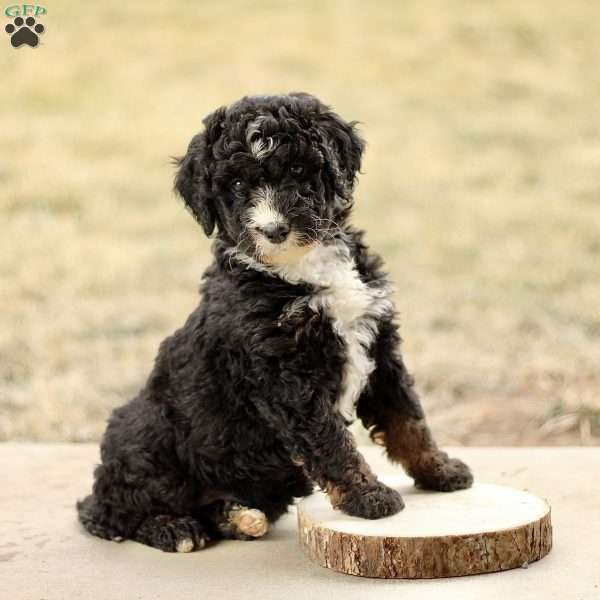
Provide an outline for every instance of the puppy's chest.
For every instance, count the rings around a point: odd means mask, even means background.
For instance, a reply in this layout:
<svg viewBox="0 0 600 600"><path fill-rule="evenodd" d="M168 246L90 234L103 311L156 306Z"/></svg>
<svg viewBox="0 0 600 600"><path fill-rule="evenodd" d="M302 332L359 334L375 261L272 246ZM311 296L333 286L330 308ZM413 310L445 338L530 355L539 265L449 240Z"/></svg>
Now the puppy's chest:
<svg viewBox="0 0 600 600"><path fill-rule="evenodd" d="M295 301L306 306L313 313L323 312L329 320L334 333L343 342L344 356L341 383L335 403L336 408L347 421L352 421L355 417L356 403L375 366L371 356L371 348L377 334L379 318L393 310L390 298L391 290L388 284L369 286L362 281L352 261L348 258L336 258L306 273L301 279L315 287L311 294Z"/></svg>

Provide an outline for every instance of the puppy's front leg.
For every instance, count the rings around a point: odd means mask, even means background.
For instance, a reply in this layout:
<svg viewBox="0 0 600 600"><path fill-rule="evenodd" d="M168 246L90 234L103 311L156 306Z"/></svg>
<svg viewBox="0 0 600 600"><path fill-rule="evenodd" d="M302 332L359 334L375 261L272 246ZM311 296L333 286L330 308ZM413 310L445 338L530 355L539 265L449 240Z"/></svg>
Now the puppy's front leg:
<svg viewBox="0 0 600 600"><path fill-rule="evenodd" d="M337 451L325 444L320 448L304 449L304 467L307 473L328 495L333 507L338 508L350 515L371 519L375 519L395 514L404 508L404 503L399 493L379 481L355 446L354 439L342 423L337 448L343 451Z"/></svg>
<svg viewBox="0 0 600 600"><path fill-rule="evenodd" d="M376 368L371 375L369 387L360 398L356 413L368 429L374 442L385 446L390 460L399 462L420 487L442 491L452 491L470 487L473 481L470 468L458 459L450 457L439 449L428 426L417 394L414 389L412 377L408 374L399 352L400 339L393 321L389 320L380 324L380 330L374 349Z"/></svg>
<svg viewBox="0 0 600 600"><path fill-rule="evenodd" d="M287 388L285 399L272 393L253 400L261 416L268 422L284 445L295 463L302 466L309 477L327 493L334 508L338 508L347 514L369 519L376 519L394 514L402 509L404 504L400 495L394 490L379 482L357 449L353 437L347 430L341 418L334 410L330 401L300 386L293 393Z"/></svg>

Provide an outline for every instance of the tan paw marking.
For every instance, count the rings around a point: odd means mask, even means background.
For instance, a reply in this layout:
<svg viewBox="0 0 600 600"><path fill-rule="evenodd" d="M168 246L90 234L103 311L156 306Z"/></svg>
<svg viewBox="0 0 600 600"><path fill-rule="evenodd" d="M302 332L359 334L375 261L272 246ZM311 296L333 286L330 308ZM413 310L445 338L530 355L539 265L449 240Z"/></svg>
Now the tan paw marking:
<svg viewBox="0 0 600 600"><path fill-rule="evenodd" d="M194 541L190 538L185 538L178 541L176 547L176 551L179 553L187 553L191 552L194 548Z"/></svg>
<svg viewBox="0 0 600 600"><path fill-rule="evenodd" d="M372 440L374 444L381 446L385 446L386 444L386 437L384 432L378 432L372 435Z"/></svg>
<svg viewBox="0 0 600 600"><path fill-rule="evenodd" d="M257 509L252 509L244 507L234 513L231 518L231 522L243 533L252 537L262 537L268 532L268 522L264 513Z"/></svg>
<svg viewBox="0 0 600 600"><path fill-rule="evenodd" d="M291 459L293 464L297 466L303 466L305 463L304 459L302 457L298 456L292 456Z"/></svg>

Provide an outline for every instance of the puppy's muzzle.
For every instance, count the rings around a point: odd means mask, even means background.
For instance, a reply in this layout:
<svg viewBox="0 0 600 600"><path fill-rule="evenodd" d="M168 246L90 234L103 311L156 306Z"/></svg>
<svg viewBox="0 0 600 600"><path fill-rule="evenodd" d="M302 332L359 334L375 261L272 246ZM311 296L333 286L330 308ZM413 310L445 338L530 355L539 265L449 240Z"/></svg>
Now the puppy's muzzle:
<svg viewBox="0 0 600 600"><path fill-rule="evenodd" d="M256 230L268 239L270 243L279 244L286 240L290 232L290 227L287 223L279 222L272 222L256 227Z"/></svg>

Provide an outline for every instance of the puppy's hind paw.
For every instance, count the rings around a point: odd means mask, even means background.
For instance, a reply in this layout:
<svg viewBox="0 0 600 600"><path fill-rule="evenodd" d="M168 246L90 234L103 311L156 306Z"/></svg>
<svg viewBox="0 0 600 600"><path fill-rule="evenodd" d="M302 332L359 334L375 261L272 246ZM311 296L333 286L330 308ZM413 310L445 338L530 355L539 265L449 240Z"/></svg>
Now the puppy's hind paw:
<svg viewBox="0 0 600 600"><path fill-rule="evenodd" d="M267 533L269 524L265 514L261 510L245 507L237 504L229 513L229 521L233 535L236 539L250 539L262 537Z"/></svg>
<svg viewBox="0 0 600 600"><path fill-rule="evenodd" d="M181 553L187 553L193 551L195 546L194 540L190 538L183 538L178 540L176 544L176 552Z"/></svg>
<svg viewBox="0 0 600 600"><path fill-rule="evenodd" d="M209 536L200 522L191 517L174 517L166 515L152 517L142 524L136 534L135 539L166 552L187 553L204 548L209 540Z"/></svg>

